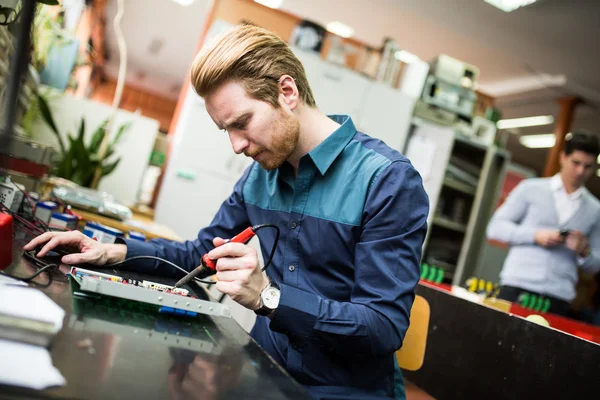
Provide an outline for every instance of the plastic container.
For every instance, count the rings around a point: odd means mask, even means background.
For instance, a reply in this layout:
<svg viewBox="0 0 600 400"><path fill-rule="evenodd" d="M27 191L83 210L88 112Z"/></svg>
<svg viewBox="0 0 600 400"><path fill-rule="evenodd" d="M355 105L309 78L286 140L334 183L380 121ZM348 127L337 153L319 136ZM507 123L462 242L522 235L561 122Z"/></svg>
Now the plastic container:
<svg viewBox="0 0 600 400"><path fill-rule="evenodd" d="M37 202L36 207L35 213L35 217L39 218L42 221L47 224L49 224L53 213L57 212L59 207L58 204L51 201L45 201L41 202Z"/></svg>
<svg viewBox="0 0 600 400"><path fill-rule="evenodd" d="M62 213L53 213L50 219L49 224L52 228L63 228L69 230L74 230L77 228L78 218L74 215Z"/></svg>

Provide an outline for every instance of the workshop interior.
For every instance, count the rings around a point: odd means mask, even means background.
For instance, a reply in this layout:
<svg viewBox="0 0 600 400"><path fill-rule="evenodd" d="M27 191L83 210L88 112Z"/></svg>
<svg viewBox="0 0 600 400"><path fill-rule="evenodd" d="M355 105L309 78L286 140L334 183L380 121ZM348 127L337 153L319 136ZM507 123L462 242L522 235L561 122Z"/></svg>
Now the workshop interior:
<svg viewBox="0 0 600 400"><path fill-rule="evenodd" d="M597 398L600 348L600 60L597 50L599 2L579 0L420 0L0 0L0 398L121 398L220 399L401 398L406 399ZM261 276L295 276L298 289L317 260L295 260L292 241L336 254L347 229L357 239L370 225L343 221L335 235L310 234L308 210L288 226L269 220L234 225L230 235L198 252L199 230L222 221L224 202L236 197L237 186L264 164L232 149L235 139L220 127L209 97L198 95L190 72L198 52L241 24L264 28L282 39L302 65L319 111L326 115L348 115L358 131L380 141L417 171L428 202L425 236L415 250L419 260L397 279L414 279L402 345L390 355L397 370L394 395L370 392L315 394L314 388L333 385L335 372L315 373L314 365L319 359L326 370L361 364L364 352L350 344L370 315L351 327L340 313L336 353L325 344L277 356L254 337L257 318L272 318L270 330L294 350L299 340L318 341L314 333L300 339L275 327L288 289L271 284L257 296L264 313L221 291L219 263L208 254L221 246L256 250ZM379 279L367 272L349 274L333 261L323 275L360 297L361 279ZM91 248L123 249L127 243L127 256L106 258L104 264L63 262ZM45 252L44 243L24 249L35 237L62 238L75 234L82 246L59 245ZM411 218L400 205L389 227L398 236ZM350 180L345 187L320 188L323 204L340 197L333 192L353 193ZM184 258L160 250L165 244L198 257L196 265L183 265ZM335 297L313 288L321 297L321 318ZM317 317L313 333L331 329ZM408 175L386 176L391 187ZM360 199L349 208L367 209ZM383 245L369 251L395 252ZM271 181L254 191L274 189ZM246 207L255 207L244 190ZM389 323L394 315L377 314Z"/></svg>

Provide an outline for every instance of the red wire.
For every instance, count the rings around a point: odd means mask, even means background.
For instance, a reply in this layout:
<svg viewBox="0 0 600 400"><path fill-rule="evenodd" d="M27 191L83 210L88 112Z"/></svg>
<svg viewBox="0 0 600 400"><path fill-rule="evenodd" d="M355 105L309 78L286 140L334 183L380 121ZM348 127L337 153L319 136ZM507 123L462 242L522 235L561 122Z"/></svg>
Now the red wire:
<svg viewBox="0 0 600 400"><path fill-rule="evenodd" d="M13 183L27 198L31 206L32 210L32 214L36 213L35 212L35 208L36 208L32 198L31 197L27 192L20 188L17 184L13 182Z"/></svg>
<svg viewBox="0 0 600 400"><path fill-rule="evenodd" d="M0 203L0 205L5 211L7 213L12 216L15 220L20 222L22 224L27 228L27 232L34 235L35 236L37 236L44 232L43 230L32 224L28 221L15 213L14 213L7 207L4 204ZM23 226L19 228L23 229Z"/></svg>

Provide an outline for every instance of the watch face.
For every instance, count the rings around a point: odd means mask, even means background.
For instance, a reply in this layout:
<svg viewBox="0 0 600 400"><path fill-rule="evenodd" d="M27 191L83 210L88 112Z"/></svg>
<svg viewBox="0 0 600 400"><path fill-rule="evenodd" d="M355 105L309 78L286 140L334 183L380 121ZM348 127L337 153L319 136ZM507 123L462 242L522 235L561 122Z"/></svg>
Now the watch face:
<svg viewBox="0 0 600 400"><path fill-rule="evenodd" d="M276 288L270 287L264 291L262 295L262 299L265 306L270 309L274 309L278 307L280 296L280 291Z"/></svg>

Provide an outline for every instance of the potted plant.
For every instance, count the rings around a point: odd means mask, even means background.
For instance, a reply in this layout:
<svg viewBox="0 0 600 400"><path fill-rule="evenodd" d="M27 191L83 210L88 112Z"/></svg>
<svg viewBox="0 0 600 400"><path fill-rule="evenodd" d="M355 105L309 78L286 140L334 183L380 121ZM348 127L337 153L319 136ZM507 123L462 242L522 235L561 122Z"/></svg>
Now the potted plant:
<svg viewBox="0 0 600 400"><path fill-rule="evenodd" d="M85 118L81 118L77 135L66 134L69 143L65 143L57 128L46 99L38 94L37 99L42 118L56 136L60 149L60 155L54 171L54 175L71 181L81 186L92 187L95 169L100 167L101 178L111 174L117 167L121 159L113 157L116 145L131 126L131 122L125 123L118 128L115 137L109 143L104 155L100 158L99 153L100 146L107 132L108 119L101 123L94 132L88 145L84 142L85 124Z"/></svg>

